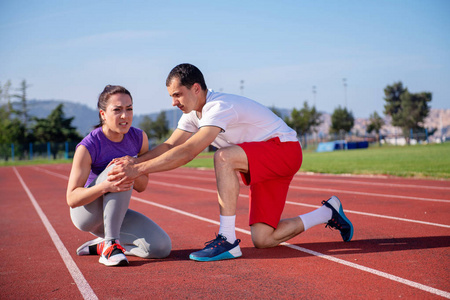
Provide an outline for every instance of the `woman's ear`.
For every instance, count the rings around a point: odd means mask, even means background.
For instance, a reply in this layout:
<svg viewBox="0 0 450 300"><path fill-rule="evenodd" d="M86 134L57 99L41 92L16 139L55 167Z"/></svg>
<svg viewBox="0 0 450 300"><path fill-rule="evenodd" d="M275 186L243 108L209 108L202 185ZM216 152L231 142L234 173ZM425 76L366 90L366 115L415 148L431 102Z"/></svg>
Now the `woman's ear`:
<svg viewBox="0 0 450 300"><path fill-rule="evenodd" d="M99 111L99 112L102 120L105 121L106 119L105 114L105 110L104 112L101 108Z"/></svg>

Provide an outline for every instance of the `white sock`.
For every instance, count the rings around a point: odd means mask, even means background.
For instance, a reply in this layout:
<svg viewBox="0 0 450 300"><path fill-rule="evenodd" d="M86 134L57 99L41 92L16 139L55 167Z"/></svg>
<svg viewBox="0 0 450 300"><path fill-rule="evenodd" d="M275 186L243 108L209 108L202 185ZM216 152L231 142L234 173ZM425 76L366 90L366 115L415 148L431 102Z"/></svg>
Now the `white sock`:
<svg viewBox="0 0 450 300"><path fill-rule="evenodd" d="M235 220L236 216L224 216L220 215L220 223L219 234L220 234L227 238L227 241L232 244L234 243L236 239L235 226Z"/></svg>
<svg viewBox="0 0 450 300"><path fill-rule="evenodd" d="M317 225L326 223L331 219L332 215L332 210L326 206L324 205L319 208L313 211L303 215L298 216L301 218L301 219L304 225L304 229L305 231L310 228Z"/></svg>

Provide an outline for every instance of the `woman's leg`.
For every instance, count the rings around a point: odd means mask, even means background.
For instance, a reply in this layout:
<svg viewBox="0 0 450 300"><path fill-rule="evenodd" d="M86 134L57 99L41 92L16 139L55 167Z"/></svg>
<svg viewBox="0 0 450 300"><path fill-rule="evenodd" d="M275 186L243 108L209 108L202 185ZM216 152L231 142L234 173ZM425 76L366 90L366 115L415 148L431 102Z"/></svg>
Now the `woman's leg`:
<svg viewBox="0 0 450 300"><path fill-rule="evenodd" d="M74 224L77 228L83 231L87 231L99 237L103 237L108 240L119 239L121 226L129 205L131 196L132 190L114 193L108 193L100 197L94 201L84 206L74 208L70 210L71 217ZM100 174L89 186L90 187L100 183L107 179L107 175L110 169L112 169L115 165L111 165Z"/></svg>
<svg viewBox="0 0 450 300"><path fill-rule="evenodd" d="M172 246L170 238L165 231L149 218L138 212L128 209L123 222L120 234L120 240L122 245L126 250L125 254L132 255L144 258L165 258L170 254Z"/></svg>
<svg viewBox="0 0 450 300"><path fill-rule="evenodd" d="M70 213L71 219L73 223L79 230L89 232L98 237L104 237L103 214L103 196L86 205L70 209Z"/></svg>
<svg viewBox="0 0 450 300"><path fill-rule="evenodd" d="M83 231L88 231L98 237L105 238L105 240L116 238L120 240L120 244L126 249L126 254L146 258L163 258L169 255L172 247L170 238L165 231L149 218L138 212L128 209L132 190L124 192L116 193L109 193L104 195L93 202L84 206L71 209L71 217L74 224L77 228ZM97 184L107 179L107 174L113 166L104 170L90 186Z"/></svg>

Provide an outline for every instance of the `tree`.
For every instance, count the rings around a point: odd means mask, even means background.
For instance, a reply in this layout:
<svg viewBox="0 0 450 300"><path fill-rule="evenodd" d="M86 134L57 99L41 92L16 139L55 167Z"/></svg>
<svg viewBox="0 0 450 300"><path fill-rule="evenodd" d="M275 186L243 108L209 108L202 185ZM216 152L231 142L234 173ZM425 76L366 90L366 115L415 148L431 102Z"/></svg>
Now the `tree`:
<svg viewBox="0 0 450 300"><path fill-rule="evenodd" d="M383 119L383 118L380 117L376 111L374 113L370 115L369 119L369 123L367 129L365 130L369 133L375 131L377 140L378 140L379 144L380 145L381 145L380 136L380 131L382 127L385 123Z"/></svg>
<svg viewBox="0 0 450 300"><path fill-rule="evenodd" d="M4 99L6 103L6 109L10 112L14 111L12 109L11 96L9 91L11 87L11 82L9 79L3 86L3 87L0 86L1 91L0 92L0 102Z"/></svg>
<svg viewBox="0 0 450 300"><path fill-rule="evenodd" d="M0 107L0 150L1 156L7 160L11 152L11 144L21 144L25 143L25 135L26 129L25 127L18 118L12 118L12 112L7 108L7 104Z"/></svg>
<svg viewBox="0 0 450 300"><path fill-rule="evenodd" d="M27 100L27 88L31 86L26 83L26 80L22 80L20 88L17 89L20 93L12 96L20 100L21 108L20 110L16 111L16 113L20 116L25 127L27 128L29 119L28 115Z"/></svg>
<svg viewBox="0 0 450 300"><path fill-rule="evenodd" d="M394 116L398 114L401 110L401 103L400 96L407 90L403 86L402 82L397 82L390 86L388 85L384 90L386 103L384 107L385 109L384 113L387 115Z"/></svg>
<svg viewBox="0 0 450 300"><path fill-rule="evenodd" d="M24 124L18 119L16 114L14 110L12 109L11 96L9 91L11 87L11 81L9 80L2 86L0 86L0 103L3 103L4 99L5 104L0 105L0 148L1 156L7 160L11 153L11 144L22 145L26 142L26 128Z"/></svg>
<svg viewBox="0 0 450 300"><path fill-rule="evenodd" d="M384 99L386 101L385 108L385 114L391 116L392 120L392 125L397 126L401 128L405 137L409 144L409 130L424 130L423 123L430 110L428 103L432 101L432 93L428 92L423 92L414 94L409 92L407 88L403 88L402 82L397 82L391 86L387 86L384 91L386 96Z"/></svg>
<svg viewBox="0 0 450 300"><path fill-rule="evenodd" d="M352 112L348 112L347 108L343 108L339 107L335 109L331 117L331 121L332 123L330 128L330 132L339 134L344 133L348 133L353 128L354 124L354 118Z"/></svg>
<svg viewBox="0 0 450 300"><path fill-rule="evenodd" d="M166 118L166 115L164 111L161 111L154 122L150 117L146 116L145 116L139 125L140 128L144 131L145 131L149 138L154 138L158 140L159 141L166 137L169 133L169 129Z"/></svg>
<svg viewBox="0 0 450 300"><path fill-rule="evenodd" d="M322 122L320 119L322 114L318 112L314 106L310 108L305 100L303 107L298 111L295 107L292 111L290 117L285 119L286 124L296 131L298 136L304 136L304 149L307 145L306 135L312 133L315 127L319 126Z"/></svg>
<svg viewBox="0 0 450 300"><path fill-rule="evenodd" d="M80 140L82 138L71 124L74 118L74 117L69 118L65 118L63 110L63 104L59 104L49 115L47 118L33 118L35 124L33 128L34 138L36 141L45 143L48 142L53 142L52 149L53 156L56 160L57 151L63 146L57 143L62 143L68 141Z"/></svg>

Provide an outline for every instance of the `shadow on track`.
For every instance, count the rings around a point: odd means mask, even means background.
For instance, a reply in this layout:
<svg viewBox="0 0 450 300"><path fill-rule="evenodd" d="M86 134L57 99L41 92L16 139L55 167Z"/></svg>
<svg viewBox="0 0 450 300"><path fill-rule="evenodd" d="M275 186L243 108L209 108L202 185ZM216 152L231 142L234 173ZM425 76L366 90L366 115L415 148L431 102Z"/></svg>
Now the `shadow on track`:
<svg viewBox="0 0 450 300"><path fill-rule="evenodd" d="M341 242L330 242L312 243L296 244L296 246L328 255L357 254L403 251L450 247L450 236L435 236L433 237L418 237L396 238L371 239L363 240L355 240L347 243ZM243 257L238 259L278 259L308 257L310 254L304 252L298 251L282 246L265 249L259 249L252 247L242 247ZM189 261L189 254L199 249L183 249L181 250L173 250L167 258L163 259L155 259L130 261L130 266L140 266L151 263L160 263L178 261Z"/></svg>

